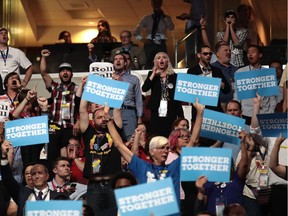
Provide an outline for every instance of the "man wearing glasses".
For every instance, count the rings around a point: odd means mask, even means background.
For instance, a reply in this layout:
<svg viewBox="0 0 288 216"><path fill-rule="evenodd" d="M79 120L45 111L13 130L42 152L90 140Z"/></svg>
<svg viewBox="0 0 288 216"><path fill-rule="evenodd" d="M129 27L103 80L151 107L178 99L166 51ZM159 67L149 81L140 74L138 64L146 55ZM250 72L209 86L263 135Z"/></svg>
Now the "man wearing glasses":
<svg viewBox="0 0 288 216"><path fill-rule="evenodd" d="M111 53L110 61L113 62L114 59L113 59L116 54L127 52L130 54L131 58L131 70L139 70L144 69L146 60L144 49L133 43L132 39L131 41L132 34L130 31L126 30L125 30L120 33L120 37L122 45L121 47L118 47L112 50Z"/></svg>
<svg viewBox="0 0 288 216"><path fill-rule="evenodd" d="M204 76L208 77L221 78L221 85L220 90L223 94L227 94L230 90L230 87L226 79L222 73L221 70L215 67L210 64L211 58L213 53L211 48L205 45L200 48L200 49L197 54L197 56L199 59L199 64L197 64L193 67L188 69L187 73L190 74ZM218 103L217 107L210 106L206 106L206 108L217 111L222 112L224 112L223 111L220 103L218 99ZM194 123L196 117L194 108L193 110L192 108L192 120Z"/></svg>

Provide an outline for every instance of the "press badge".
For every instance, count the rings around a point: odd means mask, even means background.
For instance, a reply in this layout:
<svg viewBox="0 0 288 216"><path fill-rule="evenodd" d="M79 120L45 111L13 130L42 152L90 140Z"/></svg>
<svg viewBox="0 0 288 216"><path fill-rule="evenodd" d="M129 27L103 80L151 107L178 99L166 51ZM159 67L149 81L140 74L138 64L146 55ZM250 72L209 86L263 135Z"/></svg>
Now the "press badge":
<svg viewBox="0 0 288 216"><path fill-rule="evenodd" d="M216 204L215 202L216 206L216 215L219 216L223 216L223 212L225 207L224 200L222 196L216 198Z"/></svg>
<svg viewBox="0 0 288 216"><path fill-rule="evenodd" d="M158 113L159 117L166 117L167 115L168 106L168 102L165 100L161 100L160 103L160 105L158 109Z"/></svg>
<svg viewBox="0 0 288 216"><path fill-rule="evenodd" d="M62 103L61 106L61 113L62 117L61 115L62 119L68 120L69 118L70 120L70 103Z"/></svg>
<svg viewBox="0 0 288 216"><path fill-rule="evenodd" d="M157 34L156 32L155 38L153 40L154 43L158 45L162 44L161 43L161 38L160 34Z"/></svg>
<svg viewBox="0 0 288 216"><path fill-rule="evenodd" d="M8 70L5 68L3 69L2 70L2 74L6 76L8 74Z"/></svg>

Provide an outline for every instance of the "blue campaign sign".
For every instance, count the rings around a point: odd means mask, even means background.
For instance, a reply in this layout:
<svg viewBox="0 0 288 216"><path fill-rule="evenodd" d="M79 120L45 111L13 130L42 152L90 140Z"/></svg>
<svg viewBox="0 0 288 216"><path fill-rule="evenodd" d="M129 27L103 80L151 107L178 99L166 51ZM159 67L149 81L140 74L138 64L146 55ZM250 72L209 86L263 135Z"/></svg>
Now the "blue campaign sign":
<svg viewBox="0 0 288 216"><path fill-rule="evenodd" d="M230 169L231 165L232 149L220 148L193 147L191 148L186 147L181 149L181 157L180 180L183 181L195 181L199 176L203 175L207 176L209 182L214 182L230 182Z"/></svg>
<svg viewBox="0 0 288 216"><path fill-rule="evenodd" d="M258 114L257 116L262 133L263 136L266 137L279 137L280 133L282 133L282 136L286 138L287 138L287 126L288 122L287 117L287 113L275 113L271 114Z"/></svg>
<svg viewBox="0 0 288 216"><path fill-rule="evenodd" d="M278 95L278 90L276 74L275 68L268 68L270 69L252 70L254 71L241 72L237 73L234 75L235 79L236 91L237 95L237 99L242 100L256 97L256 93L258 90L259 95L262 96L271 96Z"/></svg>
<svg viewBox="0 0 288 216"><path fill-rule="evenodd" d="M197 97L199 101L199 103L206 105L217 106L218 102L221 80L220 78L214 78L202 76L193 75L189 74L183 74L181 73L177 75L177 79L174 98L176 100L188 102L193 103L195 103Z"/></svg>
<svg viewBox="0 0 288 216"><path fill-rule="evenodd" d="M49 142L48 120L48 116L40 116L38 117L34 117L16 120L10 121L5 122L5 139L11 141L12 145L15 146L25 146L35 144L41 144Z"/></svg>
<svg viewBox="0 0 288 216"><path fill-rule="evenodd" d="M171 177L161 180L150 183L137 185L125 188L117 189L114 191L116 199L119 212L121 216L138 216L157 215L161 216L179 213L179 209L175 193L174 188Z"/></svg>
<svg viewBox="0 0 288 216"><path fill-rule="evenodd" d="M50 200L49 202L45 201L28 201L26 202L25 213L26 216L33 216L52 215L69 215L78 216L82 215L82 201L78 201L54 200Z"/></svg>
<svg viewBox="0 0 288 216"><path fill-rule="evenodd" d="M205 109L200 133L200 136L208 138L213 138L213 139L222 141L235 144L235 145L239 145L240 144L239 133L241 130L245 130L245 120L241 118L235 116L222 113L214 111L207 109Z"/></svg>
<svg viewBox="0 0 288 216"><path fill-rule="evenodd" d="M106 78L101 77L101 76L90 74L87 79L82 98L88 101L89 101L102 105L104 105L106 101L110 107L119 108L121 107L125 97L126 96L129 85L129 83L114 80Z"/></svg>

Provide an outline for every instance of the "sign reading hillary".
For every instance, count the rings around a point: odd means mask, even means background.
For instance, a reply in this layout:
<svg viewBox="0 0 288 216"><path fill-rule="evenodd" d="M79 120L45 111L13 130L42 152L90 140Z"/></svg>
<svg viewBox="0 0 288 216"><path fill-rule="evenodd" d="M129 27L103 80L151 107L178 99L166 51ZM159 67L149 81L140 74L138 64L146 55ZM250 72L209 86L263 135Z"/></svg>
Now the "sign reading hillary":
<svg viewBox="0 0 288 216"><path fill-rule="evenodd" d="M125 216L146 215L168 215L178 213L179 211L177 200L175 193L171 177L161 180L146 184L142 184L125 188L117 189L114 191L116 199L119 212L121 216Z"/></svg>
<svg viewBox="0 0 288 216"><path fill-rule="evenodd" d="M112 73L114 72L114 68L112 63L108 62L95 62L90 64L89 71L91 74L98 75L103 77L112 79Z"/></svg>
<svg viewBox="0 0 288 216"><path fill-rule="evenodd" d="M8 101L4 100L0 100L0 122L4 122L9 118L10 108L10 103Z"/></svg>
<svg viewBox="0 0 288 216"><path fill-rule="evenodd" d="M82 201L78 201L54 200L50 200L49 202L45 201L36 201L38 202L32 201L27 201L26 203L25 212L25 216L59 216L81 216L82 214Z"/></svg>
<svg viewBox="0 0 288 216"><path fill-rule="evenodd" d="M183 74L181 73L177 75L177 79L174 98L176 100L194 103L198 97L199 103L206 105L217 106L219 94L220 89L221 79L217 78L212 78L203 76L199 76L188 74ZM169 85L168 83L168 87L169 89Z"/></svg>
<svg viewBox="0 0 288 216"><path fill-rule="evenodd" d="M222 182L230 182L230 170L231 164L232 150L224 148L208 148L204 147L198 148L190 148L186 147L181 149L181 157L180 180L183 181L195 181L199 176L204 175L208 178L208 181L217 182L217 181Z"/></svg>
<svg viewBox="0 0 288 216"><path fill-rule="evenodd" d="M240 144L239 133L241 130L245 129L245 120L241 118L235 116L222 113L214 111L207 109L205 109L202 123L200 135L204 137L209 138L213 137L213 139L235 144L238 145Z"/></svg>
<svg viewBox="0 0 288 216"><path fill-rule="evenodd" d="M270 69L252 70L254 71L240 72L235 74L235 80L237 97L239 100L252 98L256 97L256 94L257 90L259 94L261 96L269 96L278 95L277 79L276 76L275 68L268 68Z"/></svg>
<svg viewBox="0 0 288 216"><path fill-rule="evenodd" d="M257 116L262 133L264 137L279 137L280 133L282 133L282 136L286 138L287 138L287 123L288 125L287 113L276 113L272 114L258 114Z"/></svg>
<svg viewBox="0 0 288 216"><path fill-rule="evenodd" d="M83 99L99 104L103 105L106 101L110 107L119 108L120 108L127 93L128 87L129 87L129 83L114 80L101 77L102 76L94 75L90 74L87 79L83 94Z"/></svg>
<svg viewBox="0 0 288 216"><path fill-rule="evenodd" d="M41 116L37 117L34 117L16 120L10 121L5 122L5 139L11 141L14 147L15 146L25 146L35 144L41 144L49 142L48 121L48 117L46 116Z"/></svg>

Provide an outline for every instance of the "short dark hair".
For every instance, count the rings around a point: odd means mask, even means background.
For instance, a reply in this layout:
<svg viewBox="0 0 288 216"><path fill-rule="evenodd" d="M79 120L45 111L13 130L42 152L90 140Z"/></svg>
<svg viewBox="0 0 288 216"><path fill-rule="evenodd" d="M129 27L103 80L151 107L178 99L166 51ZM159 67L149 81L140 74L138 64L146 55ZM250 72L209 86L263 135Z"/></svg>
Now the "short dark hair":
<svg viewBox="0 0 288 216"><path fill-rule="evenodd" d="M112 180L111 184L113 189L115 189L116 182L120 179L124 178L125 179L129 180L131 182L131 186L133 185L137 185L137 181L133 174L130 172L120 171L122 172L118 172L114 177Z"/></svg>
<svg viewBox="0 0 288 216"><path fill-rule="evenodd" d="M121 34L125 32L129 34L127 35L130 37L132 37L132 33L131 32L127 30L124 30L120 32L120 37L121 35Z"/></svg>
<svg viewBox="0 0 288 216"><path fill-rule="evenodd" d="M229 103L236 103L238 106L240 110L242 110L242 106L240 102L236 100L232 100L228 101L225 105L225 113L227 111L227 107Z"/></svg>
<svg viewBox="0 0 288 216"><path fill-rule="evenodd" d="M114 61L114 60L117 55L121 55L124 59L125 62L127 62L127 59L125 55L121 52L120 53L116 53L113 58L113 63Z"/></svg>
<svg viewBox="0 0 288 216"><path fill-rule="evenodd" d="M52 165L53 169L56 168L57 164L58 166L59 161L66 161L70 163L70 160L66 157L61 156L57 158L52 162Z"/></svg>
<svg viewBox="0 0 288 216"><path fill-rule="evenodd" d="M217 53L221 47L225 45L225 46L229 46L229 44L225 41L220 41L216 43L215 48L215 53Z"/></svg>
<svg viewBox="0 0 288 216"><path fill-rule="evenodd" d="M263 53L262 50L263 49L259 46L255 44L252 44L248 46L247 50L249 50L251 48L256 48L257 49L259 53Z"/></svg>
<svg viewBox="0 0 288 216"><path fill-rule="evenodd" d="M20 83L21 81L19 74L15 72L10 72L12 73L8 73L5 78L4 81L4 86L5 90L7 90L7 86L8 80L9 78L15 75L17 75L17 78Z"/></svg>
<svg viewBox="0 0 288 216"><path fill-rule="evenodd" d="M212 48L208 45L203 45L199 47L197 53L201 53L202 51L202 49L206 48L210 48L210 49Z"/></svg>
<svg viewBox="0 0 288 216"><path fill-rule="evenodd" d="M276 59L272 59L269 63L269 69L271 67L272 63L277 63L281 65L282 68L282 62L280 60Z"/></svg>

